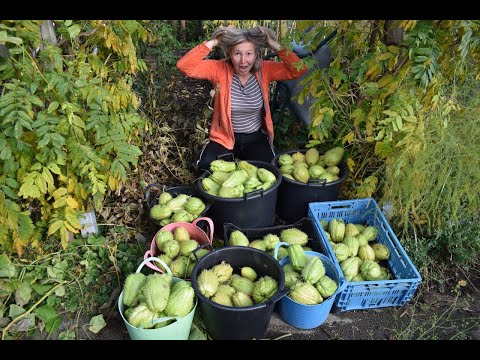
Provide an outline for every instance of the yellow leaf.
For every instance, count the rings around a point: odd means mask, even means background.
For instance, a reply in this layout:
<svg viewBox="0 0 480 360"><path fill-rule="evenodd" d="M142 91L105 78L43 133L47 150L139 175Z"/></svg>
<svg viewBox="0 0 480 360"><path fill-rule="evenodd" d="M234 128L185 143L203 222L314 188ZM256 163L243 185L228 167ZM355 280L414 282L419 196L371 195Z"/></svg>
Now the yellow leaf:
<svg viewBox="0 0 480 360"><path fill-rule="evenodd" d="M74 191L75 187L75 181L71 178L69 178L68 181L67 191L68 193L72 193Z"/></svg>
<svg viewBox="0 0 480 360"><path fill-rule="evenodd" d="M388 63L388 68L391 72L393 70L396 64L398 59L398 55L394 57L391 57Z"/></svg>
<svg viewBox="0 0 480 360"><path fill-rule="evenodd" d="M75 228L77 229L81 228L81 224L76 215L69 214L65 214L65 217L68 222Z"/></svg>
<svg viewBox="0 0 480 360"><path fill-rule="evenodd" d="M61 187L59 188L52 193L54 194L52 194L54 198L58 198L63 196L67 194L67 189L65 187Z"/></svg>
<svg viewBox="0 0 480 360"><path fill-rule="evenodd" d="M79 233L79 230L77 229L67 222L64 222L64 224L67 229L68 230L74 233Z"/></svg>
<svg viewBox="0 0 480 360"><path fill-rule="evenodd" d="M459 280L458 283L459 286L465 287L467 284L468 283L464 280Z"/></svg>
<svg viewBox="0 0 480 360"><path fill-rule="evenodd" d="M108 180L108 184L110 189L111 190L113 191L117 189L118 183L118 182L113 176L109 176Z"/></svg>
<svg viewBox="0 0 480 360"><path fill-rule="evenodd" d="M49 185L49 189L52 189L54 186L54 180L49 169L45 167L44 166L42 173L42 175L47 184Z"/></svg>
<svg viewBox="0 0 480 360"><path fill-rule="evenodd" d="M355 139L355 135L353 131L352 131L347 134L347 135L343 137L342 142L342 144L348 143L348 144L352 143Z"/></svg>
<svg viewBox="0 0 480 360"><path fill-rule="evenodd" d="M49 226L47 235L51 235L58 231L63 224L63 221L61 220L57 220Z"/></svg>
<svg viewBox="0 0 480 360"><path fill-rule="evenodd" d="M391 81L392 77L389 73L388 75L383 76L377 83L379 88L381 88L383 87Z"/></svg>
<svg viewBox="0 0 480 360"><path fill-rule="evenodd" d="M63 226L60 228L61 244L64 249L66 249L68 245L69 235L67 228L64 226Z"/></svg>
<svg viewBox="0 0 480 360"><path fill-rule="evenodd" d="M389 47L388 45L388 49L391 53L395 54L398 54L399 50L399 48L397 46L391 45Z"/></svg>
<svg viewBox="0 0 480 360"><path fill-rule="evenodd" d="M365 75L368 77L370 77L370 75L376 72L376 67L374 64L373 66L369 68Z"/></svg>
<svg viewBox="0 0 480 360"><path fill-rule="evenodd" d="M43 180L43 176L40 176L40 174L37 175L35 179L35 184L38 188L43 194L46 194L47 190L47 185L44 179Z"/></svg>
<svg viewBox="0 0 480 360"><path fill-rule="evenodd" d="M64 197L60 197L62 198L58 198L53 204L53 207L56 208L62 207L66 205L67 201L68 200Z"/></svg>
<svg viewBox="0 0 480 360"><path fill-rule="evenodd" d="M315 117L312 123L312 127L316 127L316 126L320 125L323 120L323 113L319 115L320 116Z"/></svg>
<svg viewBox="0 0 480 360"><path fill-rule="evenodd" d="M379 56L377 57L378 61L381 61L389 59L394 55L388 52L387 53L383 53Z"/></svg>
<svg viewBox="0 0 480 360"><path fill-rule="evenodd" d="M352 174L353 172L355 167L355 163L353 159L352 158L348 158L347 160L347 164L349 169Z"/></svg>
<svg viewBox="0 0 480 360"><path fill-rule="evenodd" d="M74 209L78 208L78 203L74 198L69 196L66 201L68 206Z"/></svg>
<svg viewBox="0 0 480 360"><path fill-rule="evenodd" d="M53 163L48 164L47 167L50 171L58 175L62 174L61 173L61 171L57 164L52 162Z"/></svg>

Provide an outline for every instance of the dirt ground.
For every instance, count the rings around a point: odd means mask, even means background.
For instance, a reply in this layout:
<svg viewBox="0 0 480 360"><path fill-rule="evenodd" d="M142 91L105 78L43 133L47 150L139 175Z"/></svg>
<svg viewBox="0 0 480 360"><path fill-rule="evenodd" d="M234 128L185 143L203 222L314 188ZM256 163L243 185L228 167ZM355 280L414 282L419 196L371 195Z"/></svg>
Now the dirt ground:
<svg viewBox="0 0 480 360"><path fill-rule="evenodd" d="M425 285L420 285L411 301L401 307L390 307L329 313L324 323L313 329L301 329L291 326L283 321L276 308L271 318L264 340L353 340L357 341L380 340L461 340L480 340L480 292L473 287L480 288L480 279L478 278L459 292L450 292L442 294L436 289L427 289ZM129 340L129 336L125 325L116 308L106 320L107 324L99 333L95 334L88 330L88 318L82 319L77 327L77 339L102 341L117 340Z"/></svg>
<svg viewBox="0 0 480 360"><path fill-rule="evenodd" d="M280 317L278 312L274 311L265 339L274 340L480 340L480 269L467 274L458 273L452 269L452 273L441 288L434 284L421 283L412 299L402 307L391 307L330 313L324 323L315 329L307 330L298 329L287 324ZM185 154L186 158L197 155L204 134L199 134L208 124L209 113L204 111L209 101L210 83L197 80L178 74L173 78L167 94L174 106L163 106L167 114L162 117L169 125L182 127L186 134L183 139L177 139L178 147L189 148ZM116 303L112 303L111 310L106 318L107 326L97 334L91 333L86 325L89 319L83 319L83 326L77 326L77 338L95 340L129 340L125 325L116 308ZM169 167L168 172L168 180L163 179L163 185L173 185L191 180ZM152 180L155 169L166 164L152 164L151 160L144 158L144 176L148 183L147 171L151 170ZM148 153L144 152L144 156L148 158Z"/></svg>

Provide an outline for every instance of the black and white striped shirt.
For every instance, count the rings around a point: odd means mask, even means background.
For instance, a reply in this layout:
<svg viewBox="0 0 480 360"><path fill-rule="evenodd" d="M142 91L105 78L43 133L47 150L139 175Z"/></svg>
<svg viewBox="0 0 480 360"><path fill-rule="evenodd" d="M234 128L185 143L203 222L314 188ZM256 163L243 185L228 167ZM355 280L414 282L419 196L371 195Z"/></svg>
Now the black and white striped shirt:
<svg viewBox="0 0 480 360"><path fill-rule="evenodd" d="M236 74L234 73L231 91L231 113L233 129L235 133L252 133L257 131L261 128L262 122L262 118L263 100L260 87L255 76L253 75L248 79L245 85L242 85L240 80Z"/></svg>

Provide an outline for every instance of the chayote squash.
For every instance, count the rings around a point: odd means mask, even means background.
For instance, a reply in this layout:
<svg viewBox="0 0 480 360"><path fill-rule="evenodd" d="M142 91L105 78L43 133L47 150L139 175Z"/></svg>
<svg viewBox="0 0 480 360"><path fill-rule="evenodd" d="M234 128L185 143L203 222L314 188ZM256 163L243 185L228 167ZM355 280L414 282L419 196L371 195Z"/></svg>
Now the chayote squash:
<svg viewBox="0 0 480 360"><path fill-rule="evenodd" d="M297 244L301 246L305 246L307 244L308 240L308 235L304 232L294 227L290 228L288 228L281 231L280 236L280 240L287 243L291 245L293 245Z"/></svg>
<svg viewBox="0 0 480 360"><path fill-rule="evenodd" d="M257 167L254 165L247 162L247 161L242 160L238 162L237 167L239 169L246 171L248 175L248 177L256 177L257 175L258 167Z"/></svg>
<svg viewBox="0 0 480 360"><path fill-rule="evenodd" d="M324 266L321 260L316 256L311 256L308 262L305 266L301 271L302 276L305 282L311 284L315 284L319 279L325 275L326 271Z"/></svg>
<svg viewBox="0 0 480 360"><path fill-rule="evenodd" d="M332 241L338 243L342 242L344 238L345 230L345 224L343 220L344 219L331 219L329 223L329 231Z"/></svg>
<svg viewBox="0 0 480 360"><path fill-rule="evenodd" d="M224 261L220 262L222 263L216 265L212 267L212 271L215 273L220 283L224 283L230 280L231 277L233 273L233 269L231 265Z"/></svg>
<svg viewBox="0 0 480 360"><path fill-rule="evenodd" d="M232 161L227 161L219 159L215 160L210 163L210 171L213 172L217 171L228 172L232 172L236 170L236 163Z"/></svg>
<svg viewBox="0 0 480 360"><path fill-rule="evenodd" d="M320 155L317 149L313 148L309 148L305 153L305 162L310 166L311 166L317 163L319 159Z"/></svg>
<svg viewBox="0 0 480 360"><path fill-rule="evenodd" d="M359 247L358 253L358 257L363 260L375 260L375 253L373 249L370 245L366 244L368 245L363 245Z"/></svg>
<svg viewBox="0 0 480 360"><path fill-rule="evenodd" d="M123 293L123 300L122 298L123 303L126 307L130 307L134 305L137 299L137 297L141 289L144 285L147 277L141 273L132 273L127 276L125 281Z"/></svg>
<svg viewBox="0 0 480 360"><path fill-rule="evenodd" d="M292 288L288 295L291 299L299 303L307 305L314 305L319 304L323 302L323 298L317 290L312 284L301 282L299 282Z"/></svg>
<svg viewBox="0 0 480 360"><path fill-rule="evenodd" d="M305 253L302 247L298 244L293 244L295 245L292 245L287 249L290 260L295 270L301 271L307 264L309 262L309 258Z"/></svg>
<svg viewBox="0 0 480 360"><path fill-rule="evenodd" d="M217 291L210 299L212 301L219 304L226 306L233 306L232 300L230 296L225 293Z"/></svg>
<svg viewBox="0 0 480 360"><path fill-rule="evenodd" d="M230 285L238 292L242 292L250 296L253 292L254 284L250 279L240 276L236 273L233 277L232 275Z"/></svg>
<svg viewBox="0 0 480 360"><path fill-rule="evenodd" d="M272 277L267 275L262 277L254 283L252 296L255 303L260 303L264 302L273 296L278 290L278 284L276 280Z"/></svg>
<svg viewBox="0 0 480 360"><path fill-rule="evenodd" d="M389 258L390 254L389 248L385 246L386 245L379 243L377 243L372 245L372 248L374 252L375 258L375 260L386 260Z"/></svg>
<svg viewBox="0 0 480 360"><path fill-rule="evenodd" d="M165 309L170 293L170 274L154 274L148 275L144 287L141 289L145 297L145 301L148 307L151 311L155 313L163 311Z"/></svg>
<svg viewBox="0 0 480 360"><path fill-rule="evenodd" d="M239 307L245 307L254 305L253 301L248 294L238 291L232 296L232 302L234 306Z"/></svg>
<svg viewBox="0 0 480 360"><path fill-rule="evenodd" d="M323 299L326 299L334 294L338 287L338 284L332 279L326 275L324 275L315 285L315 286L317 290L321 295Z"/></svg>
<svg viewBox="0 0 480 360"><path fill-rule="evenodd" d="M181 280L174 284L171 290L167 305L165 309L166 316L178 316L183 317L189 314L194 307L195 295L193 287L189 281Z"/></svg>
<svg viewBox="0 0 480 360"><path fill-rule="evenodd" d="M146 329L153 328L154 325L150 323L157 317L155 313L144 303L141 303L135 307L129 312L129 316L127 318L128 323L135 327L139 327L142 326Z"/></svg>
<svg viewBox="0 0 480 360"><path fill-rule="evenodd" d="M215 294L218 288L219 284L219 280L215 272L211 269L203 269L197 278L198 289L205 297L209 298Z"/></svg>

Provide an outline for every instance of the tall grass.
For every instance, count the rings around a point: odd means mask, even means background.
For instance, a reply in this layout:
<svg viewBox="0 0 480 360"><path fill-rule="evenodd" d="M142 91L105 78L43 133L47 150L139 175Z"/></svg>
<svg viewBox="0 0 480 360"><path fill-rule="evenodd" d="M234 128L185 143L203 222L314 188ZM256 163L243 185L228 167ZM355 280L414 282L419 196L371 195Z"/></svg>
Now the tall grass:
<svg viewBox="0 0 480 360"><path fill-rule="evenodd" d="M423 144L417 144L421 151L413 151L411 146L398 149L393 162L387 164L384 201L393 203L394 213L393 223L399 227L398 231L407 239L411 240L415 244L407 244L409 248L414 248L419 252L426 252L428 246L428 254L441 260L452 261L462 265L475 261L480 253L479 225L480 191L480 154L479 150L480 128L480 98L476 95L480 89L479 82L474 80L463 84L455 98L461 109L449 113L449 120L441 111L429 113L424 119L424 127ZM423 242L423 249L419 248Z"/></svg>

